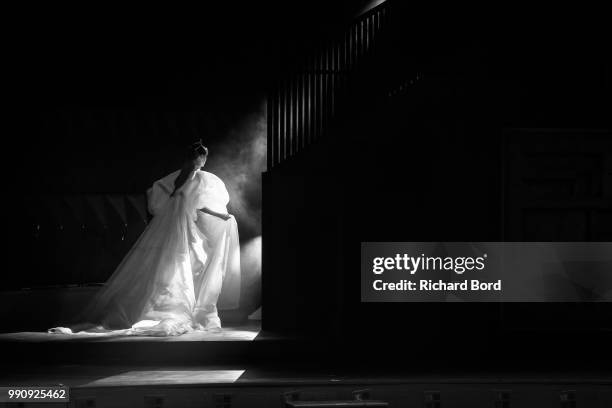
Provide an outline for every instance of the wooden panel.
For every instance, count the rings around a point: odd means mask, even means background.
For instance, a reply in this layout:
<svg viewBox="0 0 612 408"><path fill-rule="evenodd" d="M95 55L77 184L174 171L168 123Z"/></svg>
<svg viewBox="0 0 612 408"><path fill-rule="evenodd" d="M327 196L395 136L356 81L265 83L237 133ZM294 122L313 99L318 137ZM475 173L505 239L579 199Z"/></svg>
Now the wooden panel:
<svg viewBox="0 0 612 408"><path fill-rule="evenodd" d="M562 131L533 129L507 130L504 141L504 195L503 199L505 239L512 241L560 241L605 240L612 236L612 224L607 216L611 210L612 202L609 195L609 170L612 145L610 133L591 130L566 130Z"/></svg>

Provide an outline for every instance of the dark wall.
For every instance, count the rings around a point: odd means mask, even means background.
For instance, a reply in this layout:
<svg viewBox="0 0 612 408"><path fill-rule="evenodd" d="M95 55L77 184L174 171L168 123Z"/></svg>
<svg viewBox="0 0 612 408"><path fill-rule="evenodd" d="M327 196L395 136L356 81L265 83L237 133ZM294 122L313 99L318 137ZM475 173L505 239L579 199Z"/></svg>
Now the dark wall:
<svg viewBox="0 0 612 408"><path fill-rule="evenodd" d="M249 165L250 190L240 185L233 171L243 159L237 145L248 151L261 132L258 119L262 114L266 86L277 57L277 44L261 20L267 9L254 7L246 9L212 5L191 20L189 11L175 16L168 7L159 13L131 15L127 9L80 10L67 13L57 8L47 13L27 13L28 21L20 21L11 38L7 62L10 74L4 76L5 94L10 103L5 129L4 162L8 187L13 198L9 203L8 222L13 240L12 252L19 261L19 273L7 270L0 279L2 289L34 286L104 282L145 227L147 216L144 192L155 181L180 167L183 147L200 138L212 151L206 169L219 175L227 183L234 207L229 210L240 215L241 237L247 240L262 234L258 214L261 207L260 176L264 161Z"/></svg>
<svg viewBox="0 0 612 408"><path fill-rule="evenodd" d="M316 143L307 150L268 171L264 185L264 202L273 202L273 214L264 215L264 266L267 276L286 276L278 283L264 279L264 307L270 328L274 323L314 338L336 333L341 352L351 358L377 360L372 350L386 350L391 358L417 364L438 359L463 359L475 364L492 358L509 361L554 361L561 349L574 361L586 356L593 358L602 353L605 334L600 325L610 313L609 305L566 307L557 305L441 304L366 304L360 302L360 242L370 241L504 241L503 155L505 146L503 136L510 129L558 129L595 129L609 139L610 60L602 37L595 27L565 31L563 26L537 20L488 20L474 24L460 15L447 19L434 13L424 16L407 3L393 2L391 24L371 56L350 80L352 84L325 143ZM554 140L538 144L567 156L584 145L584 138L577 137L560 147ZM580 224L560 235L548 236L549 240L588 240L596 237L584 235ZM602 192L604 180L609 183L608 165L592 168ZM532 341L529 351L513 349L514 342ZM600 194L601 200L588 205L610 207L609 197ZM582 330L589 331L593 347L587 350ZM568 206L576 197L568 195L558 199ZM537 142L527 135L521 141L528 147ZM604 142L602 157L609 158L610 145ZM568 322L562 319L568 312L574 315ZM520 332L513 323L524 322ZM546 320L549 316L549 325L536 325ZM564 172L551 166L549 172ZM326 293L336 294L332 301ZM303 201L313 200L306 208Z"/></svg>
<svg viewBox="0 0 612 408"><path fill-rule="evenodd" d="M361 2L337 2L331 5L321 2L231 2L212 3L196 10L150 7L145 9L83 7L78 10L58 7L13 13L15 25L5 51L7 74L3 77L4 93L10 105L3 127L5 172L10 195L8 224L15 243L12 253L20 260L19 275L8 270L0 279L1 288L103 282L147 224L145 190L157 179L179 168L182 148L200 137L211 150L206 169L220 176L230 188L230 211L237 216L243 242L261 235L261 174L265 165L265 97L269 82L278 76L279 62L295 51L290 45L310 32L348 17Z"/></svg>

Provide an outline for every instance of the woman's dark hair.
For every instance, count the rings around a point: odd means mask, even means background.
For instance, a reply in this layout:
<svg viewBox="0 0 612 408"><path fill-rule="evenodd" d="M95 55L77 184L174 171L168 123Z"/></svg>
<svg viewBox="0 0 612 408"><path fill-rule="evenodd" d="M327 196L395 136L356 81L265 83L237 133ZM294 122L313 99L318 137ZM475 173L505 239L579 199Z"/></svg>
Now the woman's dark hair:
<svg viewBox="0 0 612 408"><path fill-rule="evenodd" d="M190 161L194 160L200 156L208 156L208 148L202 144L201 138L199 141L192 144L186 149L185 156L185 161Z"/></svg>
<svg viewBox="0 0 612 408"><path fill-rule="evenodd" d="M180 172L174 182L174 189L175 191L181 187L185 182L189 174L192 169L188 167L188 163L192 162L199 157L208 155L208 148L202 144L201 138L199 141L192 144L187 147L185 151L184 162Z"/></svg>

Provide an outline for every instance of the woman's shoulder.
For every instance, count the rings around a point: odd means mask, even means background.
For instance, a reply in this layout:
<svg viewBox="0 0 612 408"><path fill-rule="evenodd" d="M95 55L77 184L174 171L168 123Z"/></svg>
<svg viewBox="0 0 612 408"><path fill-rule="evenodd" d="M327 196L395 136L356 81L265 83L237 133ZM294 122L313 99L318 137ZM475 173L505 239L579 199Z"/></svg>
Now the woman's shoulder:
<svg viewBox="0 0 612 408"><path fill-rule="evenodd" d="M198 170L198 173L200 177L206 181L219 183L224 184L222 180L216 175L210 172L202 170Z"/></svg>

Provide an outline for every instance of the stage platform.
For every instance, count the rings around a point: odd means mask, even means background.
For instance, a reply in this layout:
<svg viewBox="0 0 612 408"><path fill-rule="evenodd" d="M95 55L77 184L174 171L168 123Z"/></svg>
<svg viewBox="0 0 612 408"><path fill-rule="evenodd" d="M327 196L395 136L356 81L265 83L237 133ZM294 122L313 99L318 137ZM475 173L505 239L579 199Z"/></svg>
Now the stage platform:
<svg viewBox="0 0 612 408"><path fill-rule="evenodd" d="M74 364L81 365L85 364L166 366L167 365L180 365L184 366L220 364L255 364L287 358L296 360L296 351L304 358L308 359L316 353L317 348L309 347L305 341L283 335L262 331L258 322L247 325L223 328L222 332L200 332L168 337L130 336L109 336L105 334L86 334L68 335L28 332L0 334L0 361L11 364L38 362L50 365Z"/></svg>
<svg viewBox="0 0 612 408"><path fill-rule="evenodd" d="M314 401L347 401L353 399L353 392L368 388L371 399L388 402L390 406L421 407L429 395L443 402L443 407L493 407L502 392L513 401L511 406L532 407L558 407L560 399L569 393L580 402L580 407L605 407L612 403L612 378L599 372L571 372L562 374L553 372L471 372L467 371L441 372L432 367L429 371L417 373L398 369L372 370L365 367L359 370L309 365L305 366L292 366L288 363L285 367L249 367L236 365L183 367L177 366L154 367L85 365L23 366L4 370L0 376L0 385L61 385L69 386L74 406L90 406L103 407L153 406L174 407L283 407L284 395L296 392L299 399Z"/></svg>
<svg viewBox="0 0 612 408"><path fill-rule="evenodd" d="M219 331L199 331L191 333L187 333L180 336L164 337L142 336L131 336L119 335L112 333L85 333L63 334L52 334L44 332L28 332L0 333L0 342L12 341L13 342L60 342L71 341L114 342L180 342L203 341L252 341L260 334L261 326L258 321L245 325L224 327ZM262 333L260 340L265 337Z"/></svg>
<svg viewBox="0 0 612 408"><path fill-rule="evenodd" d="M70 334L51 334L43 332L20 332L0 334L0 360L9 363L43 362L51 365L64 364L92 364L123 365L127 364L142 365L167 365L228 364L264 361L282 356L283 352L299 349L301 341L291 337L262 331L260 321L255 321L237 326L228 326L219 331L208 331L189 333L179 336L160 337L146 336L129 336L104 333Z"/></svg>
<svg viewBox="0 0 612 408"><path fill-rule="evenodd" d="M444 407L493 407L501 396L512 398L512 406L527 408L558 407L562 398L576 398L580 407L612 407L612 376L608 365L584 363L571 368L569 362L560 356L537 360L488 357L477 359L470 353L457 353L463 358L452 360L453 353L429 353L417 344L404 342L401 348L359 343L360 332L339 342L321 336L316 340L271 333L261 329L258 321L244 325L228 326L221 332L203 332L174 337L151 337L91 335L59 335L36 332L0 333L0 386L64 385L70 387L73 407L209 407L218 408L261 407L284 407L286 396L295 393L301 401L352 401L355 391L368 389L372 400L387 401L390 407L423 407L428 398L439 399Z"/></svg>
<svg viewBox="0 0 612 408"><path fill-rule="evenodd" d="M429 370L414 372L407 368L369 369L365 367L361 369L334 367L317 364L293 365L288 363L284 366L272 366L248 367L237 365L211 366L162 366L158 367L89 365L27 365L10 367L0 375L2 383L9 381L16 385L61 383L70 387L81 388L153 386L181 386L189 387L212 386L300 386L352 385L447 384L486 384L490 385L513 384L590 384L612 387L612 374L594 371L557 372L553 371L529 372L512 371L482 372L466 370L446 371L442 373L433 367Z"/></svg>
<svg viewBox="0 0 612 408"><path fill-rule="evenodd" d="M489 359L486 368L478 368L471 359L450 364L447 358L428 358L422 353L388 353L377 347L349 348L354 338L338 345L328 338L316 342L262 331L257 321L244 325L227 327L220 333L196 333L175 337L110 337L103 335L58 335L30 332L0 334L0 386L64 385L70 387L73 407L211 407L228 408L251 407L283 407L288 394L304 401L352 401L355 391L369 389L370 399L387 402L392 407L422 407L428 398L439 399L445 407L493 407L501 396L512 398L512 407L558 407L561 399L570 396L580 402L579 407L612 407L612 377L607 370L567 368L563 359L511 365Z"/></svg>

